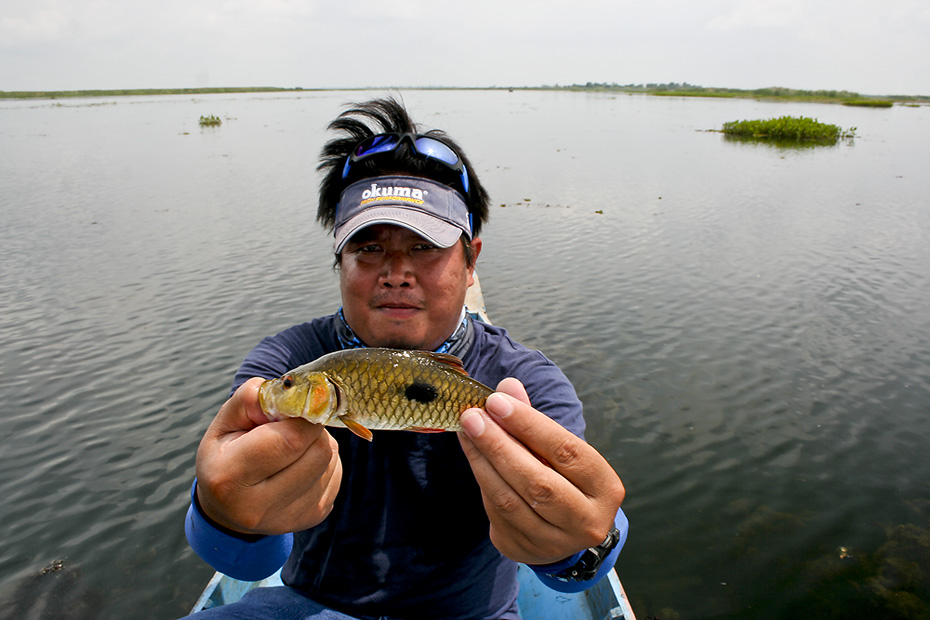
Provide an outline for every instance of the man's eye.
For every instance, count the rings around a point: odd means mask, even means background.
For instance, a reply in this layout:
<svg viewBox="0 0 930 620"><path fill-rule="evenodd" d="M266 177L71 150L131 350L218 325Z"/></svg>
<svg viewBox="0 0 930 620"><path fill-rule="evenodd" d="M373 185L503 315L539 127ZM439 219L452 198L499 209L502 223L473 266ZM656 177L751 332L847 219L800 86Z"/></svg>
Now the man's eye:
<svg viewBox="0 0 930 620"><path fill-rule="evenodd" d="M361 253L375 253L381 250L380 246L376 244L371 244L362 246L356 249L356 252Z"/></svg>
<svg viewBox="0 0 930 620"><path fill-rule="evenodd" d="M414 249L420 251L432 250L437 249L437 246L427 243L421 243L414 246Z"/></svg>

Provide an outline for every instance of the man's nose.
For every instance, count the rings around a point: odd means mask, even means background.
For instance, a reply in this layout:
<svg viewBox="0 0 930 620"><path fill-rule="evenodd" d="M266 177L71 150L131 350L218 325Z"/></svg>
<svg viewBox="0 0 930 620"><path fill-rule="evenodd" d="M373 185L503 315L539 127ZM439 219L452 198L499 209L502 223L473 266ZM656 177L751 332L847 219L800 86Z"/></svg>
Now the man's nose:
<svg viewBox="0 0 930 620"><path fill-rule="evenodd" d="M384 268L381 277L381 285L388 287L408 287L413 284L414 276L411 262L406 254L402 252L393 252L388 254L385 258Z"/></svg>

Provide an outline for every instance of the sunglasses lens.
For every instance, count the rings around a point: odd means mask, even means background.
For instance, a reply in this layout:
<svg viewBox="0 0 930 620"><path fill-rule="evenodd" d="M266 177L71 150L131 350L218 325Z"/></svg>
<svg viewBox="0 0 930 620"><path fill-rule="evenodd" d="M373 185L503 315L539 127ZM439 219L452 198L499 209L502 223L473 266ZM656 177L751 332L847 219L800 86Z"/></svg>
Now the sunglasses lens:
<svg viewBox="0 0 930 620"><path fill-rule="evenodd" d="M443 143L437 140L427 137L420 137L415 142L417 152L428 157L436 158L453 167L459 160L457 155L453 150Z"/></svg>
<svg viewBox="0 0 930 620"><path fill-rule="evenodd" d="M355 151L355 155L357 158L378 153L390 151L397 147L400 139L397 135L377 135L359 144Z"/></svg>
<svg viewBox="0 0 930 620"><path fill-rule="evenodd" d="M343 168L342 179L347 178L353 163L371 155L392 151L398 148L404 139L410 139L416 152L423 156L437 159L459 172L462 184L467 196L469 189L467 171L456 153L444 143L434 138L412 134L380 134L371 137L358 144L351 157L347 158Z"/></svg>
<svg viewBox="0 0 930 620"><path fill-rule="evenodd" d="M469 192L469 186L468 173L466 168L463 163L460 175L461 180L463 187L465 191L465 195L467 196Z"/></svg>

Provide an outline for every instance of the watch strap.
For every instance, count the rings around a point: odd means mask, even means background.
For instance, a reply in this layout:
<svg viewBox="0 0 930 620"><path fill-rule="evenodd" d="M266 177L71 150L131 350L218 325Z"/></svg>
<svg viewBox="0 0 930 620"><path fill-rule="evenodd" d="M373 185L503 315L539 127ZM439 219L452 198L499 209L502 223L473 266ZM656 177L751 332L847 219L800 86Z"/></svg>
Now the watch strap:
<svg viewBox="0 0 930 620"><path fill-rule="evenodd" d="M550 574L557 579L567 581L589 581L594 577L603 562L619 542L620 536L619 529L615 526L610 531L603 542L597 546L591 547L582 552L581 556L574 565Z"/></svg>
<svg viewBox="0 0 930 620"><path fill-rule="evenodd" d="M560 592L577 593L592 587L609 574L613 568L626 541L629 529L629 522L622 509L618 509L614 522L614 526L618 533L618 540L611 549L600 555L611 543L610 536L606 537L603 543L592 548L583 550L558 562L544 565L528 565L546 587ZM592 574L590 568L593 563L599 564ZM587 580L582 578L589 575Z"/></svg>

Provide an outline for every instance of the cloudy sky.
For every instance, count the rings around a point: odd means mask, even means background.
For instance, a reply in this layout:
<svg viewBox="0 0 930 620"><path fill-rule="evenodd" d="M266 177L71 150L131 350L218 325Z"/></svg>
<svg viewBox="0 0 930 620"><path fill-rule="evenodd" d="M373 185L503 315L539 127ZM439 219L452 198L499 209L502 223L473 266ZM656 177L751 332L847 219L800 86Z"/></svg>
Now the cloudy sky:
<svg viewBox="0 0 930 620"><path fill-rule="evenodd" d="M159 88L207 86L274 86L316 88L431 86L524 86L602 82L612 83L675 82L746 89L773 86L807 89L843 89L868 94L930 95L930 2L924 0L471 0L21 0L1 0L0 5L0 90L37 90Z"/></svg>

